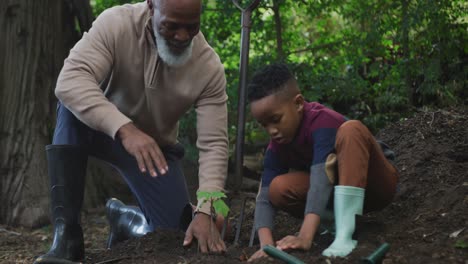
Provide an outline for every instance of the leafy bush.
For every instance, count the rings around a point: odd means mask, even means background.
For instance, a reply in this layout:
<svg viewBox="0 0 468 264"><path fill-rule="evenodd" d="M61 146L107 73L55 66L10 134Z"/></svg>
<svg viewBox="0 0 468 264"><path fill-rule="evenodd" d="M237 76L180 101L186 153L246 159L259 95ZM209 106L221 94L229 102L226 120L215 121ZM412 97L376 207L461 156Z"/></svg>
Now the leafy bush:
<svg viewBox="0 0 468 264"><path fill-rule="evenodd" d="M399 1L386 0L316 1L264 0L253 13L250 46L250 74L261 67L272 62L283 61L290 65L298 80L305 97L309 100L323 103L351 118L360 119L375 132L387 124L410 114L417 107L429 105L439 107L461 103L468 103L466 55L468 51L467 18L467 5L463 0L443 1L409 0ZM204 1L201 30L222 60L226 70L229 118L229 137L235 141L237 117L240 39L241 35L240 12L230 1L220 0ZM267 136L249 115L246 121L246 144L264 142ZM192 112L181 121L181 137L194 144L195 119ZM117 0L94 0L93 5L96 14L113 5L133 1Z"/></svg>

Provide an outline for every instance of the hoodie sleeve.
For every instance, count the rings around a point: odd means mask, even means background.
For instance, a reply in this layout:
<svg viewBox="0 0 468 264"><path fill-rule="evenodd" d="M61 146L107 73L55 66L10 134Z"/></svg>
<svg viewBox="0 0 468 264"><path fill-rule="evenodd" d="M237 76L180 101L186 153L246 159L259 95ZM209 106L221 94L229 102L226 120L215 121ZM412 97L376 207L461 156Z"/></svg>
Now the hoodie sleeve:
<svg viewBox="0 0 468 264"><path fill-rule="evenodd" d="M325 166L328 155L334 152L334 148L337 130L336 128L322 128L315 130L312 134L312 138L314 143L313 148L313 159L310 171L310 184L306 202L305 213L306 214L312 213L321 216L325 210L334 186L332 180L330 180L326 173Z"/></svg>
<svg viewBox="0 0 468 264"><path fill-rule="evenodd" d="M109 101L105 96L99 85L108 75L111 71L115 55L115 45L122 30L120 15L114 9L110 9L103 12L95 21L92 27L73 48L65 62L58 78L55 93L64 106L68 108L77 118L88 126L96 130L101 131L114 138L118 129L125 124L131 122L129 118L119 111L116 106Z"/></svg>
<svg viewBox="0 0 468 264"><path fill-rule="evenodd" d="M255 216L254 225L257 230L264 227L268 228L272 230L274 223L274 219L276 212L269 199L268 192L269 194L269 187L272 180L277 176L288 172L288 168L282 166L278 157L276 153L270 148L268 148L265 154L264 163L264 169L261 177L261 181L258 194L256 199Z"/></svg>
<svg viewBox="0 0 468 264"><path fill-rule="evenodd" d="M197 101L195 105L197 116L197 147L199 151L199 191L212 192L223 191L227 174L228 149L227 116L227 105L226 82L224 68L220 61L218 56L213 53L213 57L206 66L210 71L212 77L205 90ZM200 209L200 211L209 214L211 203L205 203Z"/></svg>

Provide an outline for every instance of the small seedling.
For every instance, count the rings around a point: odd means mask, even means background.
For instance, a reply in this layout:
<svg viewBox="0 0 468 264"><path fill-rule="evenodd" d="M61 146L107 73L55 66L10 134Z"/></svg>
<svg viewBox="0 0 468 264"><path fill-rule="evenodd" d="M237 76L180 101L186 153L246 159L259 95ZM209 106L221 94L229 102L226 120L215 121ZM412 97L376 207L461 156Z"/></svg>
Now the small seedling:
<svg viewBox="0 0 468 264"><path fill-rule="evenodd" d="M203 192L199 191L198 193L197 191L197 198L199 202L197 209L199 209L208 201L212 202L211 203L211 212L213 215L218 214L223 215L221 216L226 217L229 211L229 207L226 204L223 199L227 197L223 192Z"/></svg>
<svg viewBox="0 0 468 264"><path fill-rule="evenodd" d="M210 214L214 221L216 221L216 215L219 214L226 218L228 214L229 210L229 208L224 201L223 198L227 198L227 196L222 192L221 191L217 192L204 192L198 191L197 193L198 205L196 210L199 210L206 202L210 202ZM213 230L214 224L213 226L213 221L210 221L210 236L213 238L214 231Z"/></svg>

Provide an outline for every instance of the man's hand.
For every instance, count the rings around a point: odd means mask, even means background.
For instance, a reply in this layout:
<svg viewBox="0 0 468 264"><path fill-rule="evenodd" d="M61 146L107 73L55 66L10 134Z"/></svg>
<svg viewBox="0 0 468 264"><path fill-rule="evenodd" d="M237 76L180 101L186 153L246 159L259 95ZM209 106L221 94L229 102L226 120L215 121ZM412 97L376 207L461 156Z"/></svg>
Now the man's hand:
<svg viewBox="0 0 468 264"><path fill-rule="evenodd" d="M212 252L217 253L226 252L226 247L224 241L222 240L218 230L217 231L216 224L212 221L211 217L203 213L197 213L187 229L186 234L184 240L183 246L187 246L191 244L194 237L198 240L199 247L202 253Z"/></svg>
<svg viewBox="0 0 468 264"><path fill-rule="evenodd" d="M155 165L161 174L165 174L168 169L167 163L164 156L155 140L151 137L146 134L139 129L132 123L128 123L123 126L118 130L117 135L121 140L123 145L127 152L134 156L136 159L141 172L149 172L151 176L156 177L157 175L154 165Z"/></svg>

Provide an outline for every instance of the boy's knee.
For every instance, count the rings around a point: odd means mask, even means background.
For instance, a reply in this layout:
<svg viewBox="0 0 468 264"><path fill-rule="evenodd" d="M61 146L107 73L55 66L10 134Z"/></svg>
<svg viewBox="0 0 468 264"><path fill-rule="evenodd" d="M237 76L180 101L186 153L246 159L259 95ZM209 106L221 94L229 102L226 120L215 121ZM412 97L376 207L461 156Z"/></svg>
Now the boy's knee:
<svg viewBox="0 0 468 264"><path fill-rule="evenodd" d="M368 134L370 133L366 126L360 121L358 120L349 120L342 124L338 129L336 137L337 143L347 138L355 138L364 137Z"/></svg>
<svg viewBox="0 0 468 264"><path fill-rule="evenodd" d="M277 207L281 207L284 203L287 192L286 184L284 181L283 177L275 177L270 184L269 189L269 199L272 204Z"/></svg>
<svg viewBox="0 0 468 264"><path fill-rule="evenodd" d="M366 128L362 122L358 120L351 120L344 122L338 129L337 134L340 135L345 135L359 133L364 129Z"/></svg>

